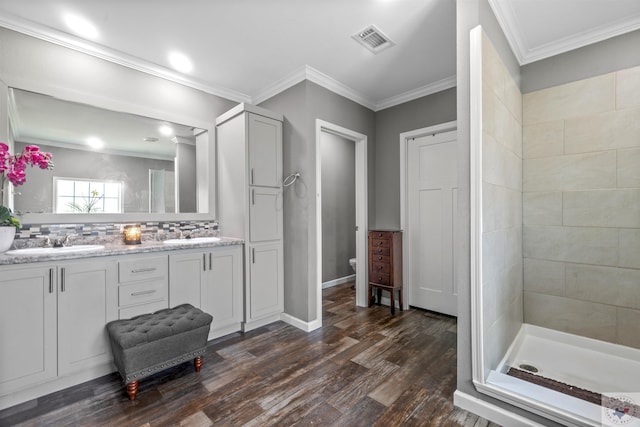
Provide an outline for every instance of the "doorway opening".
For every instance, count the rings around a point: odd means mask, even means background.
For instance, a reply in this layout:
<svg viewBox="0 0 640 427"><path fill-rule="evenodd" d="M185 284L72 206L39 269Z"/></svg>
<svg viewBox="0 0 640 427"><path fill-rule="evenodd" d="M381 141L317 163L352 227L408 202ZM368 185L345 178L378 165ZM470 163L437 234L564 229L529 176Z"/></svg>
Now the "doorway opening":
<svg viewBox="0 0 640 427"><path fill-rule="evenodd" d="M317 318L313 326L320 327L322 323L322 292L323 250L322 239L323 233L322 210L322 161L321 142L324 135L332 135L354 143L355 147L355 231L355 255L357 272L355 281L356 293L356 305L364 307L368 304L366 293L368 280L366 267L367 259L368 202L367 193L367 136L317 118L316 123L316 253L317 260L316 265L316 312Z"/></svg>

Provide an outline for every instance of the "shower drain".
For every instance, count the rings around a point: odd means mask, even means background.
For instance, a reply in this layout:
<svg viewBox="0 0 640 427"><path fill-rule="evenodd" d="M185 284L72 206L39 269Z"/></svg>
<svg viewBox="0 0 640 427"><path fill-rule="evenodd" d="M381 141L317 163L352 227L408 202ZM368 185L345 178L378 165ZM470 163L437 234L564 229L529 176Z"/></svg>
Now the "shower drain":
<svg viewBox="0 0 640 427"><path fill-rule="evenodd" d="M534 366L529 364L520 364L519 367L521 369L532 373L536 373L540 371Z"/></svg>

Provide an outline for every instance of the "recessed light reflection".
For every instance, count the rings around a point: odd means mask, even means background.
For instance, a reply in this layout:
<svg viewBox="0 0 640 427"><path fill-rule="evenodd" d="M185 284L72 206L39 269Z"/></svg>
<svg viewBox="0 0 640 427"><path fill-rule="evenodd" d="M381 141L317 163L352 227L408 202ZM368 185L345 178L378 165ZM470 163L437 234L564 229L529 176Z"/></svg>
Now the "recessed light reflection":
<svg viewBox="0 0 640 427"><path fill-rule="evenodd" d="M193 67L190 59L185 55L178 52L173 52L169 54L169 61L172 67L178 71L186 73L191 71Z"/></svg>
<svg viewBox="0 0 640 427"><path fill-rule="evenodd" d="M91 148L98 149L102 148L104 145L103 141L96 137L88 137L86 141L87 143Z"/></svg>
<svg viewBox="0 0 640 427"><path fill-rule="evenodd" d="M164 125L162 126L160 126L159 130L161 134L165 136L169 136L173 134L173 130L170 126Z"/></svg>
<svg viewBox="0 0 640 427"><path fill-rule="evenodd" d="M77 15L71 14L67 14L64 18L66 24L70 29L74 33L82 37L90 39L96 39L98 36L98 30L91 22L84 18Z"/></svg>

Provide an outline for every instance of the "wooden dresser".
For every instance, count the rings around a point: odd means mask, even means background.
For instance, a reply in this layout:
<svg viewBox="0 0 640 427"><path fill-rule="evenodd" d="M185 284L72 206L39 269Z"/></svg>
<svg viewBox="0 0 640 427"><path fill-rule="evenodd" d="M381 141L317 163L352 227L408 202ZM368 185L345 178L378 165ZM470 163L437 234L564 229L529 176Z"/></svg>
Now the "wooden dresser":
<svg viewBox="0 0 640 427"><path fill-rule="evenodd" d="M389 291L391 315L395 313L395 295L397 292L400 310L403 310L402 285L402 231L396 230L369 230L368 240L369 260L368 258L369 281L368 287L369 303L371 307L376 300L373 290L377 290L377 303L380 305L382 290Z"/></svg>

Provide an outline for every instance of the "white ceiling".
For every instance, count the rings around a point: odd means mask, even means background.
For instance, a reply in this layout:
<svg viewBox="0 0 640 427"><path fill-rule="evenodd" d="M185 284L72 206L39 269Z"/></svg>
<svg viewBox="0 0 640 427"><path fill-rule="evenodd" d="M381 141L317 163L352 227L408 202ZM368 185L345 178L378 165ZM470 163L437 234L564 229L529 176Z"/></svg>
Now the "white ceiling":
<svg viewBox="0 0 640 427"><path fill-rule="evenodd" d="M640 0L488 0L517 58L521 65L533 62L635 30L640 29Z"/></svg>
<svg viewBox="0 0 640 427"><path fill-rule="evenodd" d="M142 0L116 1L81 0L0 0L0 25L69 46L240 102L257 103L306 78L375 110L381 109L450 87L455 86L456 47L455 0ZM521 64L533 61L628 31L640 28L640 0L489 0L491 5ZM351 35L373 23L392 39L396 45L374 55L351 39ZM88 42L70 34L62 18L64 12L73 12L93 21L100 35L94 41ZM195 68L187 75L170 70L167 58L169 50L180 50L192 58Z"/></svg>

